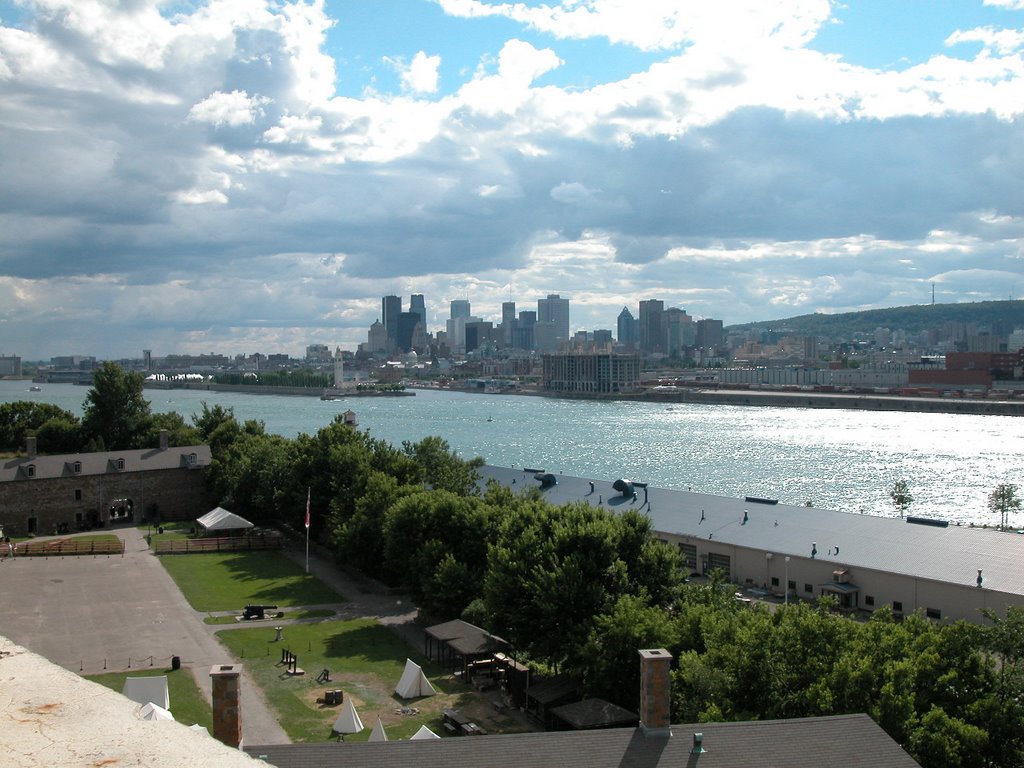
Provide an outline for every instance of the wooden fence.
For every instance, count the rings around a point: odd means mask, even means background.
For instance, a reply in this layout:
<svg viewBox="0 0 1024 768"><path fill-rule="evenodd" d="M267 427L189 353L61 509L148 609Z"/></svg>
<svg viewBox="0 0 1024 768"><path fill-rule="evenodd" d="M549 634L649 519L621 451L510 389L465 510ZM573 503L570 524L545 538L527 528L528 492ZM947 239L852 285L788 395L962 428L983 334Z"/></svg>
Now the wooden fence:
<svg viewBox="0 0 1024 768"><path fill-rule="evenodd" d="M71 538L36 542L30 541L18 542L15 557L32 556L63 556L86 555L124 555L124 542L118 539L86 540L82 541Z"/></svg>
<svg viewBox="0 0 1024 768"><path fill-rule="evenodd" d="M260 536L246 537L235 537L176 539L155 542L155 551L156 555L169 554L179 554L233 551L276 550L283 548L283 539L279 536Z"/></svg>

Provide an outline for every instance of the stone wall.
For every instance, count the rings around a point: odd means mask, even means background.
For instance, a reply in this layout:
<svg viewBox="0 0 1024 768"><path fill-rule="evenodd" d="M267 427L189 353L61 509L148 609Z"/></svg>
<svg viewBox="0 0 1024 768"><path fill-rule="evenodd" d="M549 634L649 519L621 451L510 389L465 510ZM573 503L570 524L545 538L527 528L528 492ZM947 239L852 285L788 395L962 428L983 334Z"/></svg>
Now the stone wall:
<svg viewBox="0 0 1024 768"><path fill-rule="evenodd" d="M134 522L140 524L151 518L162 521L195 519L214 507L206 488L203 468L183 468L73 476L57 478L28 478L0 484L0 522L6 535L51 535L62 527L73 532L82 527L104 527L112 522L111 506L124 499L131 501ZM116 522L124 519L116 516L112 520Z"/></svg>

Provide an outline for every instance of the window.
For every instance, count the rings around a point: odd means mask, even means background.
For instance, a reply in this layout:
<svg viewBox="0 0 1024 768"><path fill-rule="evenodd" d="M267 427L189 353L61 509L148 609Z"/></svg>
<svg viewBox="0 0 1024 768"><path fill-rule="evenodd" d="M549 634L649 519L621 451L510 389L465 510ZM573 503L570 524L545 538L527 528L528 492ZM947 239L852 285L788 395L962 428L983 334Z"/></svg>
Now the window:
<svg viewBox="0 0 1024 768"><path fill-rule="evenodd" d="M807 593L813 593L813 585L806 583L804 585L804 592Z"/></svg>
<svg viewBox="0 0 1024 768"><path fill-rule="evenodd" d="M779 586L780 583L778 578L776 577L772 577L771 580L771 584L774 588L775 587Z"/></svg>
<svg viewBox="0 0 1024 768"><path fill-rule="evenodd" d="M796 589L796 582L793 580L789 580L787 585L789 590L791 591L795 591Z"/></svg>
<svg viewBox="0 0 1024 768"><path fill-rule="evenodd" d="M875 602L873 596L867 595L864 597L865 605L870 606L874 606Z"/></svg>
<svg viewBox="0 0 1024 768"><path fill-rule="evenodd" d="M697 566L697 557L696 546L693 544L679 543L679 548L684 561L685 565L692 570L696 570Z"/></svg>
<svg viewBox="0 0 1024 768"><path fill-rule="evenodd" d="M941 610L932 608L926 608L926 615L929 619L940 620L942 617Z"/></svg>
<svg viewBox="0 0 1024 768"><path fill-rule="evenodd" d="M81 474L82 466L81 461L75 461L72 465L72 470L74 474Z"/></svg>
<svg viewBox="0 0 1024 768"><path fill-rule="evenodd" d="M730 578L730 556L716 553L709 553L708 558L708 562L709 570L720 569L723 573L726 579Z"/></svg>
<svg viewBox="0 0 1024 768"><path fill-rule="evenodd" d="M115 459L115 468L119 471L123 471L125 467L125 462L123 458Z"/></svg>
<svg viewBox="0 0 1024 768"><path fill-rule="evenodd" d="M187 455L187 463L190 465L195 465L197 462L197 454L193 452Z"/></svg>
<svg viewBox="0 0 1024 768"><path fill-rule="evenodd" d="M893 601L892 608L894 612L902 612L903 610L902 601Z"/></svg>
<svg viewBox="0 0 1024 768"><path fill-rule="evenodd" d="M37 532L38 522L36 517L29 517L27 520L27 532L30 534L36 534Z"/></svg>
<svg viewBox="0 0 1024 768"><path fill-rule="evenodd" d="M74 494L75 501L79 501L79 503L82 499L82 490L80 489L75 489Z"/></svg>
<svg viewBox="0 0 1024 768"><path fill-rule="evenodd" d="M35 465L30 464L25 467L26 476L30 478L35 477L36 473L36 469Z"/></svg>

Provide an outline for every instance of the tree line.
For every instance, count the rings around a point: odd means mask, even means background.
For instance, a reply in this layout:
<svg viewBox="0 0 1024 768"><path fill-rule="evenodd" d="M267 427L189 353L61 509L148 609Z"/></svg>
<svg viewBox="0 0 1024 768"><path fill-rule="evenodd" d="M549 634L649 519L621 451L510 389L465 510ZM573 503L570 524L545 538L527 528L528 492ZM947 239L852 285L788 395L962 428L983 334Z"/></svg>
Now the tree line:
<svg viewBox="0 0 1024 768"><path fill-rule="evenodd" d="M337 419L313 434L290 439L267 433L261 421L238 421L231 409L204 404L189 424L178 414L153 416L141 394L141 381L123 371L103 368L86 400L83 419L34 403L0 406L0 440L23 439L25 432L67 434L110 449L151 446L158 425L169 425L180 444L209 443L213 457L205 477L217 502L260 525L287 525L302 530L308 492L311 503L311 535L333 553L339 563L406 590L425 614L439 621L459 616L511 641L521 659L542 670L572 674L586 694L635 710L639 693L638 647L666 647L677 660L672 675L672 716L674 723L782 718L866 712L926 768L943 768L967 764L1011 768L1024 762L1024 608L988 612L981 623L936 623L917 613L897 622L887 606L861 621L839 614L830 598L767 609L737 602L719 573L690 584L678 550L653 538L649 519L632 509L620 515L579 502L554 507L544 501L535 487L519 492L494 484L481 488L477 478L482 459L462 460L439 436L393 446ZM910 504L908 488L893 488Z"/></svg>

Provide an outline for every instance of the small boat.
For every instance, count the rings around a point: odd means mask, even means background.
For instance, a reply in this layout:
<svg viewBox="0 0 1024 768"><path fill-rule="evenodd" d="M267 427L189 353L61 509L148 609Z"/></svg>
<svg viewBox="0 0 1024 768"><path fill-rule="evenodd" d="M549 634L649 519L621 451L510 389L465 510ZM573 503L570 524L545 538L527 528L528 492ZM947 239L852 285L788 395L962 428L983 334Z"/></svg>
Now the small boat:
<svg viewBox="0 0 1024 768"><path fill-rule="evenodd" d="M42 391L42 387L35 385L33 385L29 387L29 391L36 392Z"/></svg>

